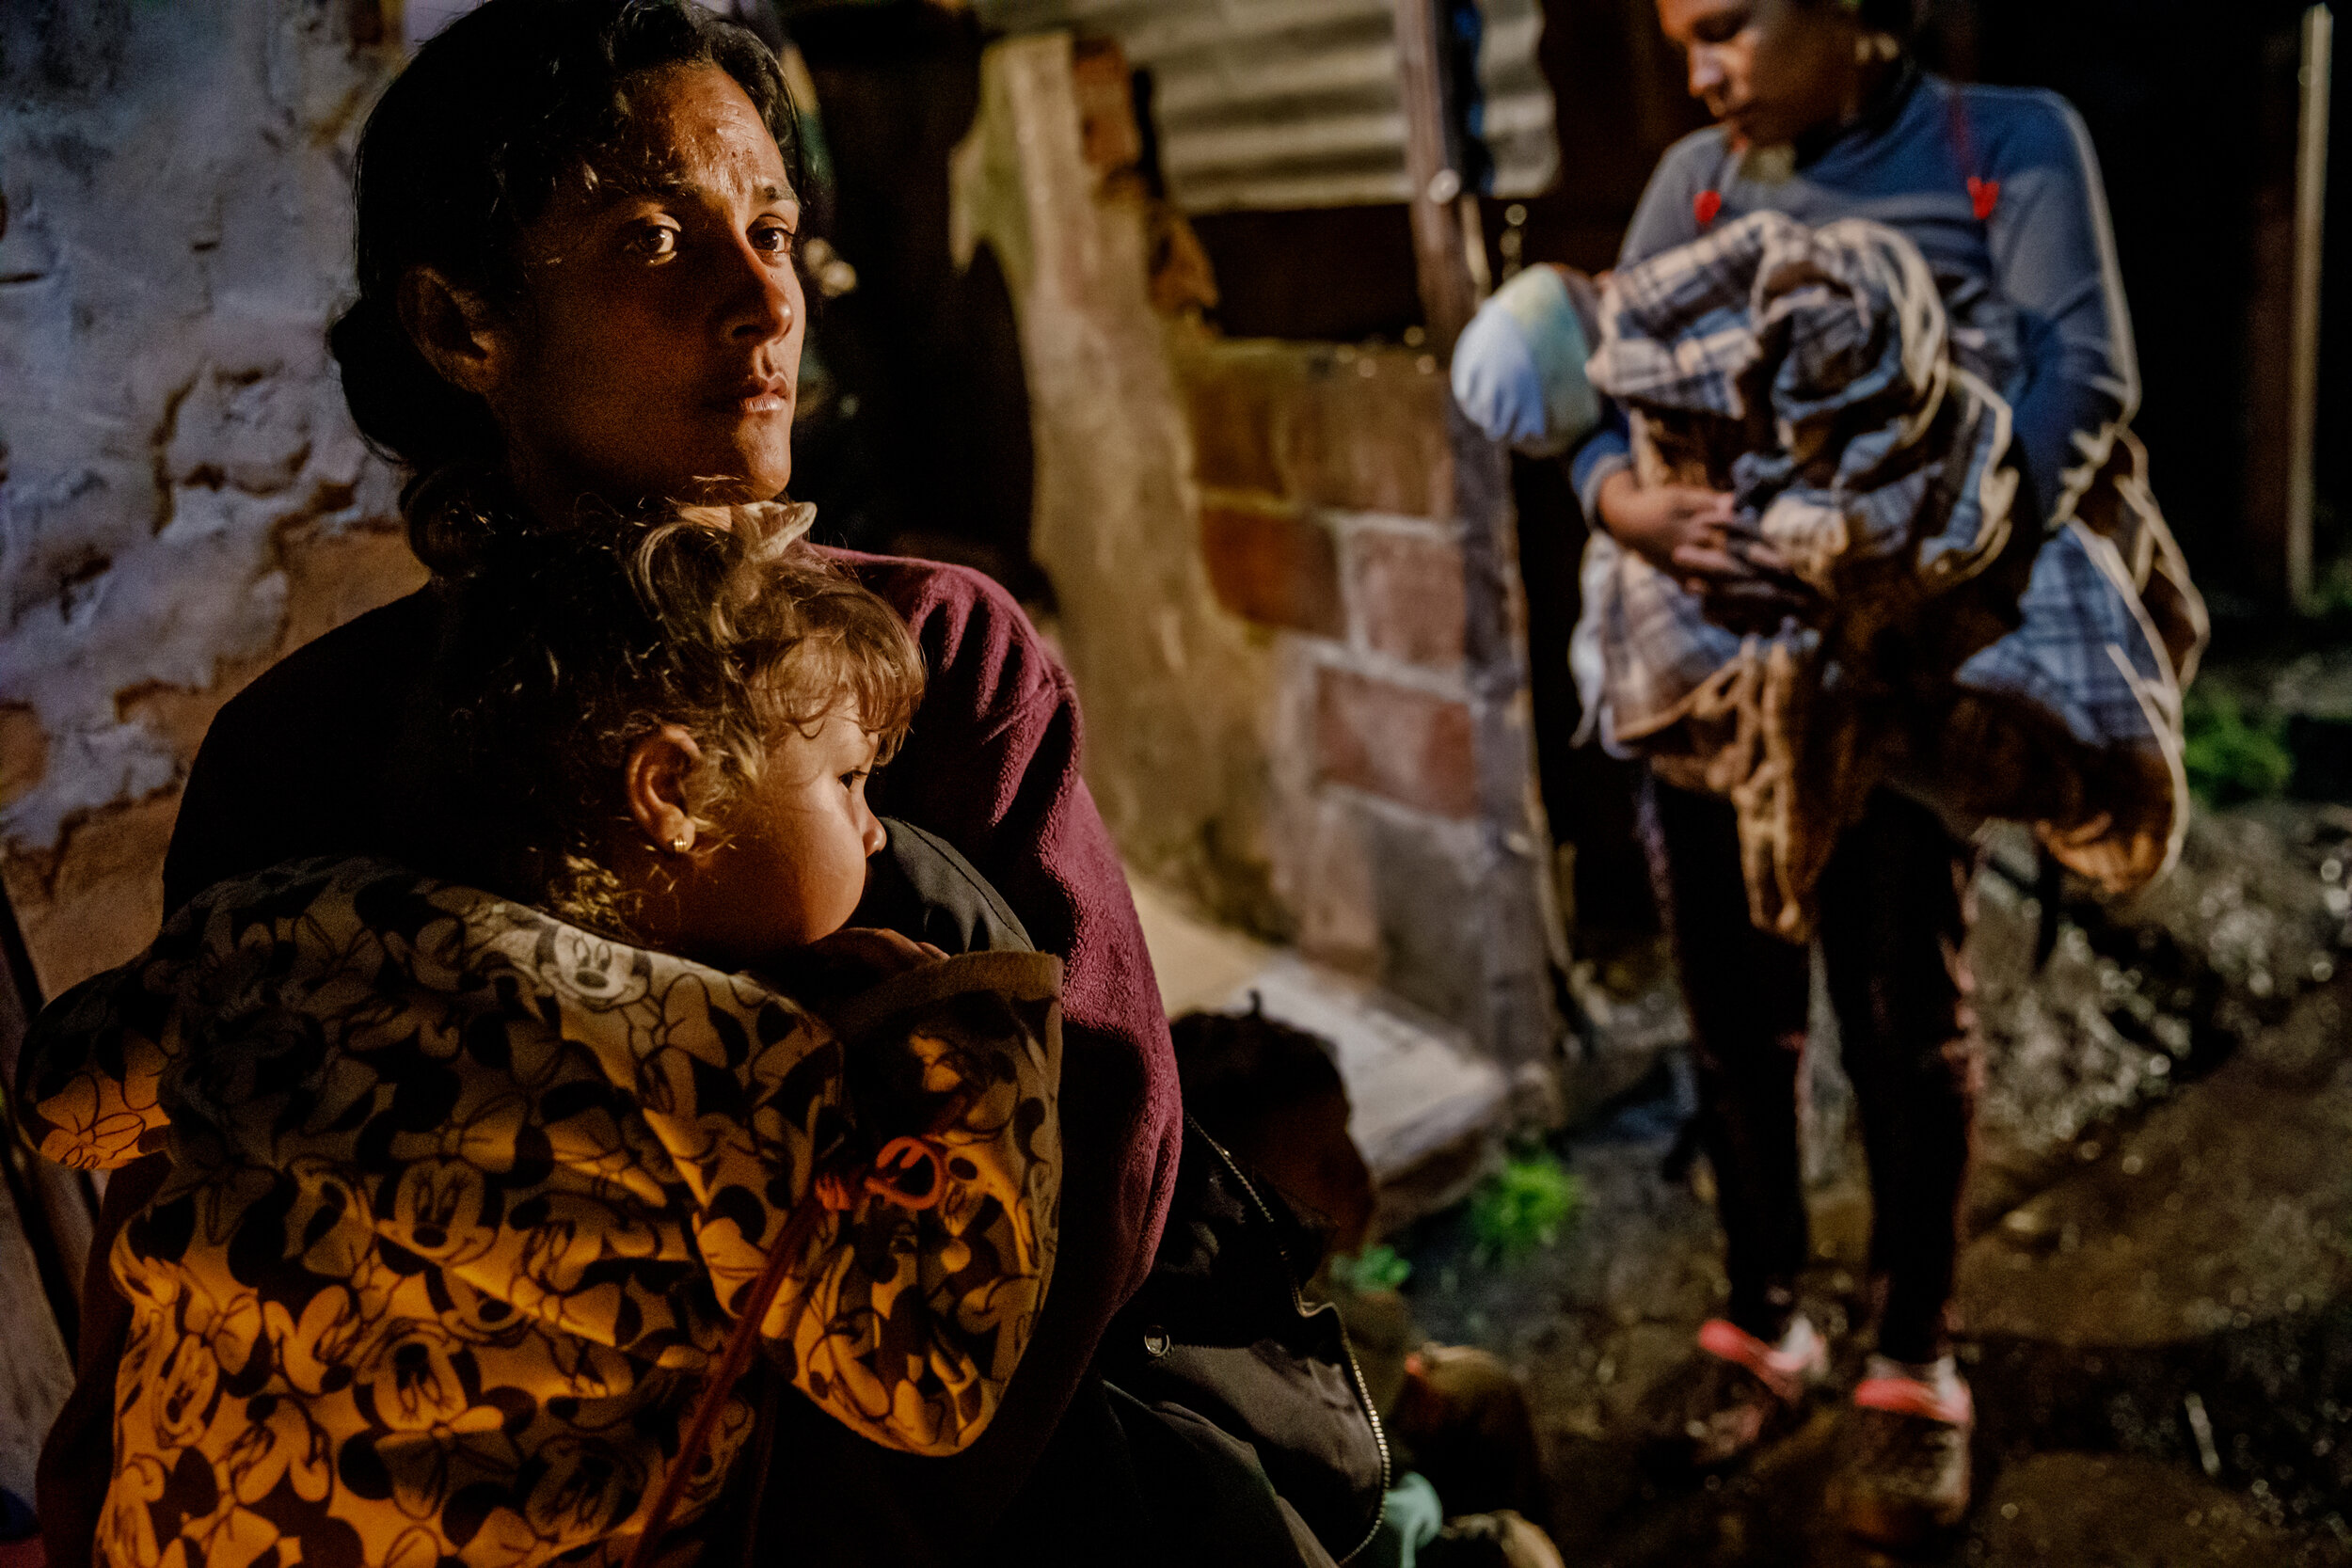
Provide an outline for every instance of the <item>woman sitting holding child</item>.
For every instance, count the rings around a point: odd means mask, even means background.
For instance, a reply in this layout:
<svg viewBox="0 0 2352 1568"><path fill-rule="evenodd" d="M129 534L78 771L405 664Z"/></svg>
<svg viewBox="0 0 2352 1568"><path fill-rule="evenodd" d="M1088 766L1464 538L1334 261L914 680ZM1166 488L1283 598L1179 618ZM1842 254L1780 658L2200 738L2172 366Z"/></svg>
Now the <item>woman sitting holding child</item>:
<svg viewBox="0 0 2352 1568"><path fill-rule="evenodd" d="M419 843L410 863L470 864L466 886L372 858L316 857L214 885L179 912L147 954L60 998L27 1041L28 1130L49 1159L108 1169L162 1143L172 1176L114 1247L113 1275L134 1306L116 1419L116 1469L98 1539L123 1568L236 1543L244 1559L284 1541L310 1561L439 1561L470 1551L525 1563L654 1531L671 1467L691 1465L679 1512L705 1519L756 1424L746 1386L728 1387L703 1453L680 1447L739 1315L755 1315L777 1372L850 1431L913 1454L955 1453L986 1429L1031 1333L1051 1270L1058 1184L1057 959L1028 952L942 957L882 933L809 962L856 909L883 831L864 801L867 772L902 736L922 683L917 652L889 607L795 547L787 508L495 545L490 563L445 585L444 655L423 707L439 721L422 822L473 799L499 832ZM844 997L839 970L879 957L897 974ZM764 1307L754 1288L780 1249L781 1289Z"/></svg>
<svg viewBox="0 0 2352 1568"><path fill-rule="evenodd" d="M705 644L673 683L658 668L614 664L612 689L641 695L619 752L571 753L602 804L580 865L570 851L497 836L548 805L437 776L401 721L483 671L454 654L469 624L512 641L606 628L466 617L469 582L530 604L534 553L548 553L548 580L601 581L614 604L657 620L720 602L688 595L640 562L619 579L590 536L638 541L680 523L681 503L757 521L739 547L771 570L790 440L805 302L795 268L791 111L774 61L756 40L680 0L490 0L425 46L390 85L361 138L358 168L358 293L332 344L359 427L412 474L411 531L434 586L320 638L259 679L216 720L190 777L166 870L167 909L199 900L150 957L191 976L224 974L242 921L294 964L327 965L334 929L404 956L383 974L399 1006L487 1010L511 1037L574 1039L612 1124L596 1178L649 1208L603 1212L563 1249L592 1284L558 1302L497 1299L550 1344L571 1344L600 1369L612 1355L644 1353L630 1378L681 1377L706 1354L733 1291L831 1150L871 1155L900 1135L953 1143L955 1120L904 1121L930 1101L891 1101L898 1122L866 1121L854 1070L834 1101L778 1073L903 1015L847 1018L809 986L810 964L781 986L724 974L853 918L794 913L799 863L755 848L760 790L840 776L808 769L826 745L879 746L912 691L895 675L813 735L761 723L771 755L730 775L751 732L701 730L681 705L705 701L722 654ZM776 1428L791 1482L727 1513L786 1531L808 1561L992 1561L1045 1539L1138 1528L1096 1473L1117 1450L1089 1369L1105 1324L1148 1270L1175 1172L1177 1095L1164 1017L1114 849L1076 772L1077 717L1068 679L1003 593L975 573L818 550L789 550L800 587L775 603L849 609L852 582L902 617L927 674L923 711L875 793L890 827L858 926L895 922L891 909L921 916L912 935L960 929L973 946L1028 944L1063 959L1068 1046L1059 1089L1061 1200L1050 1208L1051 1120L1022 1126L1025 1164L954 1169L938 1206L915 1210L867 1193L863 1218L829 1223L770 1322L807 1398L785 1397ZM52 1563L85 1562L97 1513L94 1488L111 1474L157 1551L199 1529L228 1530L246 1490L331 1510L390 1485L386 1508L422 1527L414 1484L440 1473L397 1471L378 1441L326 1470L316 1445L284 1449L268 1433L295 1433L297 1395L246 1381L250 1358L208 1348L244 1320L165 1346L161 1297L141 1298L135 1337L115 1282L162 1292L174 1240L153 1232L170 1213L191 1227L181 1257L223 1245L217 1213L177 1201L196 1190L190 1168L151 1203L169 1168L157 1157L125 1168L110 1187L83 1324L82 1383L43 1453L41 1512ZM269 1095L346 1092L389 1143L343 1152L375 1177L419 1173L356 1194L383 1223L370 1234L405 1294L377 1322L440 1323L488 1287L429 1255L455 1244L449 1189L404 1211L403 1182L453 1161L497 1176L508 1208L465 1232L488 1257L533 1233L545 1253L568 1217L528 1210L506 1158L551 1161L521 1129L543 1129L547 1103L515 1058L451 1099L436 1075L377 1073L371 1089L305 1086L293 1068L245 1085L259 1107ZM466 1419L514 1449L505 1497L571 1499L618 1530L630 1490L658 1486L678 1394L640 1391L665 1432L600 1458L557 1426L585 1429L620 1407L548 1401L525 1421L471 1345L386 1363L385 1399L367 1395L411 1454L470 1442L425 1395L444 1370L467 1390ZM140 983L119 973L92 1005L139 1013L119 1039L84 1040L89 1066L33 1069L164 1098L128 1121L87 1128L49 1095L43 1112L87 1160L119 1158L194 1088L154 1058L183 1050ZM208 1421L234 1401L243 1453L304 1456L252 1464L175 1458L160 1481L141 1460L165 1451L127 1425L109 1457L116 1390L143 1390L138 1357L197 1355L241 1371L204 1385ZM434 1526L460 1559L543 1561L560 1548L484 1536L495 1510L459 1480ZM274 1219L285 1246L208 1254L225 1282L243 1270L309 1268L307 1249L358 1210L306 1209ZM597 1011L591 994L605 988L696 1000L660 1048L637 1031L650 1001ZM874 1300L876 1332L925 1366L901 1376L832 1324L842 1302ZM342 1135L251 1108L201 1123L204 1137L262 1139ZM672 563L709 571L724 530L714 519L671 534ZM880 1246L830 1296L815 1282L840 1251L841 1224ZM237 1164L304 1192L282 1151L232 1144ZM619 913L640 945L564 970ZM357 1401L358 1368L320 1360L314 1396ZM1031 985L1015 1010L1024 1051L1047 1038ZM837 939L854 957L906 961L909 948L882 938ZM871 1174L920 1201L930 1162ZM474 730L524 768L541 736ZM996 1218L951 1220L956 1196L996 1193ZM903 1062L919 1030L885 1030L874 1062ZM988 1079L964 1117L991 1116L1009 1080ZM434 864L403 828L422 807ZM185 1398L138 1420L196 1418ZM802 718L818 689L781 686ZM973 1243L1036 1252L978 1261ZM472 699L498 709L499 692L477 677ZM411 886L405 899L369 898L361 889ZM593 672L558 661L557 685ZM747 661L737 673L762 678L778 667Z"/></svg>

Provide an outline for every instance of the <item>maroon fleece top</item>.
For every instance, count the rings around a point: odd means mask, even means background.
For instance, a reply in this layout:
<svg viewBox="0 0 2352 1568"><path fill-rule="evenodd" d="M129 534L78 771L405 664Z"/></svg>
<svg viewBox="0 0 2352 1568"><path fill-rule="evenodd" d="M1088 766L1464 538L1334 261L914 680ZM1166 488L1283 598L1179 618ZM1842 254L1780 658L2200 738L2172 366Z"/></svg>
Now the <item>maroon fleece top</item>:
<svg viewBox="0 0 2352 1568"><path fill-rule="evenodd" d="M1019 1492L1077 1386L1107 1323L1147 1274L1169 1200L1182 1132L1178 1081L1157 987L1117 854L1079 771L1080 724L1073 682L1007 593L974 570L917 561L830 552L905 618L925 655L928 691L900 754L874 783L875 808L944 836L997 887L1039 946L1066 960L1065 1044L1061 1101L1065 1166L1057 1267L1037 1331L993 1424L969 1451L950 1459L918 1459L850 1439L779 1464L774 1479L863 1513L861 1558L912 1562L950 1556ZM366 851L386 841L388 754L409 686L422 674L433 646L433 600L422 592L359 617L286 657L224 707L208 733L189 780L164 872L167 910L220 879L297 857ZM887 1496L894 1520L870 1516Z"/></svg>

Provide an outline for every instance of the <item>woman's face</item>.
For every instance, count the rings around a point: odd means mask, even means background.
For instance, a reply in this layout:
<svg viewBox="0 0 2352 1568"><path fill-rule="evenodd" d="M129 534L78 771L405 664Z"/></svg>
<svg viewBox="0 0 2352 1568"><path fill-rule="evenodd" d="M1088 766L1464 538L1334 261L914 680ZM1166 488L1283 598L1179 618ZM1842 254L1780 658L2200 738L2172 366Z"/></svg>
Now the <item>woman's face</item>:
<svg viewBox="0 0 2352 1568"><path fill-rule="evenodd" d="M657 70L630 84L630 119L623 138L563 190L522 237L525 293L488 398L507 440L516 483L544 509L565 509L586 493L622 503L644 499L734 503L771 499L785 490L791 473L791 433L805 309L792 251L801 211L777 143L741 87L715 65Z"/></svg>
<svg viewBox="0 0 2352 1568"><path fill-rule="evenodd" d="M1862 73L1856 48L1865 36L1858 24L1833 5L1788 0L1657 0L1661 23L1668 38L1687 53L1689 91L1726 128L1738 147L1790 144L1808 132L1837 123L1856 107Z"/></svg>

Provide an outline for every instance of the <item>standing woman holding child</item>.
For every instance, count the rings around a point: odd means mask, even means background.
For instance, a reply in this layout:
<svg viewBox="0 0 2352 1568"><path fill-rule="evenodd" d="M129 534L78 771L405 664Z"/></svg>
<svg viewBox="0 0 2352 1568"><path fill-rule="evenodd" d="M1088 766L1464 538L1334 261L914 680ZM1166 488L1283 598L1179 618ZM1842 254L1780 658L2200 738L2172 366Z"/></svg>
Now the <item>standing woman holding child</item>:
<svg viewBox="0 0 2352 1568"><path fill-rule="evenodd" d="M331 334L356 422L412 476L404 503L426 564L460 576L487 552L516 560L579 531L703 507L704 528L750 515L772 529L791 473L791 428L806 305L796 270L792 112L776 63L755 38L681 0L489 0L419 51L374 110L358 151L357 298ZM1010 1381L968 1388L943 1427L898 1403L862 1428L818 1402L785 1402L762 1532L808 1562L982 1561L1112 1524L1118 1491L1079 1481L1109 1448L1089 1364L1107 1322L1148 1271L1173 1180L1179 1117L1167 1025L1115 850L1077 773L1078 722L1072 684L1008 595L972 572L926 562L818 552L904 620L924 704L873 795L894 822L867 901L945 902L972 946L1035 944L1064 961L1058 1212L1037 1215L1058 1259ZM446 580L328 633L258 679L216 719L192 772L166 869L166 907L302 857L401 856L421 793L413 716L452 643ZM127 1323L103 1245L137 1218L167 1172L152 1158L117 1173L87 1297L81 1384L44 1452L41 1513L55 1563L87 1561L100 1482L135 1456L111 1452L110 1413ZM740 872L729 852L756 835L716 832L681 779L711 747L681 729L649 772L632 752L619 868L644 887L677 889ZM823 842L854 860L883 836L858 796L882 719L844 731ZM426 790L456 846L512 815L516 801ZM198 1521L198 1505L176 1480L136 1517L156 1551ZM743 958L732 937L669 919L640 927L694 938L723 966ZM867 939L844 950L891 970L926 956L902 939ZM480 1499L443 1518L451 1551L479 1526ZM795 927L801 943L841 925L844 909L824 913ZM636 597L597 581L648 613L665 602L640 574ZM363 1465L337 1481L364 1494L389 1482ZM288 1485L326 1486L296 1462ZM748 624L720 617L717 647ZM878 907L851 924L893 924Z"/></svg>
<svg viewBox="0 0 2352 1568"><path fill-rule="evenodd" d="M1605 294L1559 269L1529 268L1466 331L1454 368L1456 395L1493 437L1567 461L1595 537L1578 640L1588 721L1613 748L1652 760L1642 817L1655 881L1676 942L1700 1084L1698 1135L1714 1171L1730 1287L1724 1316L1706 1325L1686 1375L1657 1389L1646 1412L1653 1457L1684 1476L1736 1465L1791 1424L1829 1370L1828 1347L1797 1301L1810 1254L1799 1156L1799 1078L1811 995L1808 935L1818 933L1869 1165L1876 1349L1851 1401L1834 1499L1855 1532L1898 1544L1961 1519L1970 1497L1971 1392L1954 1362L1950 1308L1979 1070L1965 958L1977 851L1918 791L1881 778L1838 818L1765 824L1782 836L1751 835L1753 794L1675 771L1653 737L1732 688L1703 683L1657 731L1628 723L1618 672L1671 675L1675 649L1717 646L1770 682L1759 646L1803 658L1869 606L1822 608L1830 572L1794 557L1760 523L1835 520L1833 550L1886 519L1897 532L1937 504L1983 522L1975 568L2005 599L1963 658L2033 619L2051 567L2084 566L2082 594L2129 626L2151 585L2090 571L2104 546L2069 526L2134 446L2122 433L2140 395L2135 351L2096 163L2081 120L2054 93L1951 84L1913 61L1914 0L1657 0L1661 26L1688 55L1688 87L1718 122L1669 149L1645 192ZM2141 533L2176 593L2178 634L2143 658L2121 721L2144 745L2152 820L2179 822L2177 733L2164 749L2203 625L2159 518ZM1988 461L1963 491L1923 413L1909 426L1835 414L1847 391L1805 381L1866 348L1853 307L1874 286L1900 296L1870 387L1931 385L1915 407L1970 419ZM1634 337L1654 395L1639 407L1706 406L1700 427L1732 431L1732 462L1683 461L1608 391ZM2038 748L1970 756L1950 722L1951 662L1939 695L1886 704L1916 756L1967 756L1967 774L2034 773ZM1925 454L1876 493L1819 478L1846 440ZM1932 646L1935 605L1898 613L1874 647ZM1694 640L1645 647L1638 606L1608 586L1635 579L1661 624L1690 629ZM1812 885L1775 879L1779 850L1808 836L1822 847ZM1807 298L1830 300L1815 357L1785 345L1806 329ZM2132 876L2152 875L2167 855L2164 827L2140 838ZM2035 821L2066 816L2074 807L1981 813ZM1644 309L1677 325L1645 338L1633 328Z"/></svg>

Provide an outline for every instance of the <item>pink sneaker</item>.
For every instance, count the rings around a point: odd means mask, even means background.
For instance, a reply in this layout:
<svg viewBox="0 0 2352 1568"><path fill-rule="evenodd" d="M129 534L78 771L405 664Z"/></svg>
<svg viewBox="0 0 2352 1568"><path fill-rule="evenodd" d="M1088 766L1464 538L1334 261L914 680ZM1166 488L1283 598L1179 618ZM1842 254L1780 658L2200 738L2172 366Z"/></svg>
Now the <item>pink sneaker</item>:
<svg viewBox="0 0 2352 1568"><path fill-rule="evenodd" d="M1790 1427L1827 1371L1826 1345L1801 1313L1778 1344L1765 1342L1720 1318L1704 1323L1697 1338L1698 1354L1684 1371L1664 1381L1644 1401L1640 1419L1645 1458L1652 1471L1667 1475L1702 1473L1730 1465Z"/></svg>
<svg viewBox="0 0 2352 1568"><path fill-rule="evenodd" d="M1929 1367L1908 1367L1873 1355L1865 1381L1855 1388L1852 1412L1841 1435L1841 1458L1830 1499L1851 1533L1883 1546L1906 1547L1959 1524L1968 1510L1972 1486L1970 1445L1974 1423L1973 1396L1949 1356Z"/></svg>

